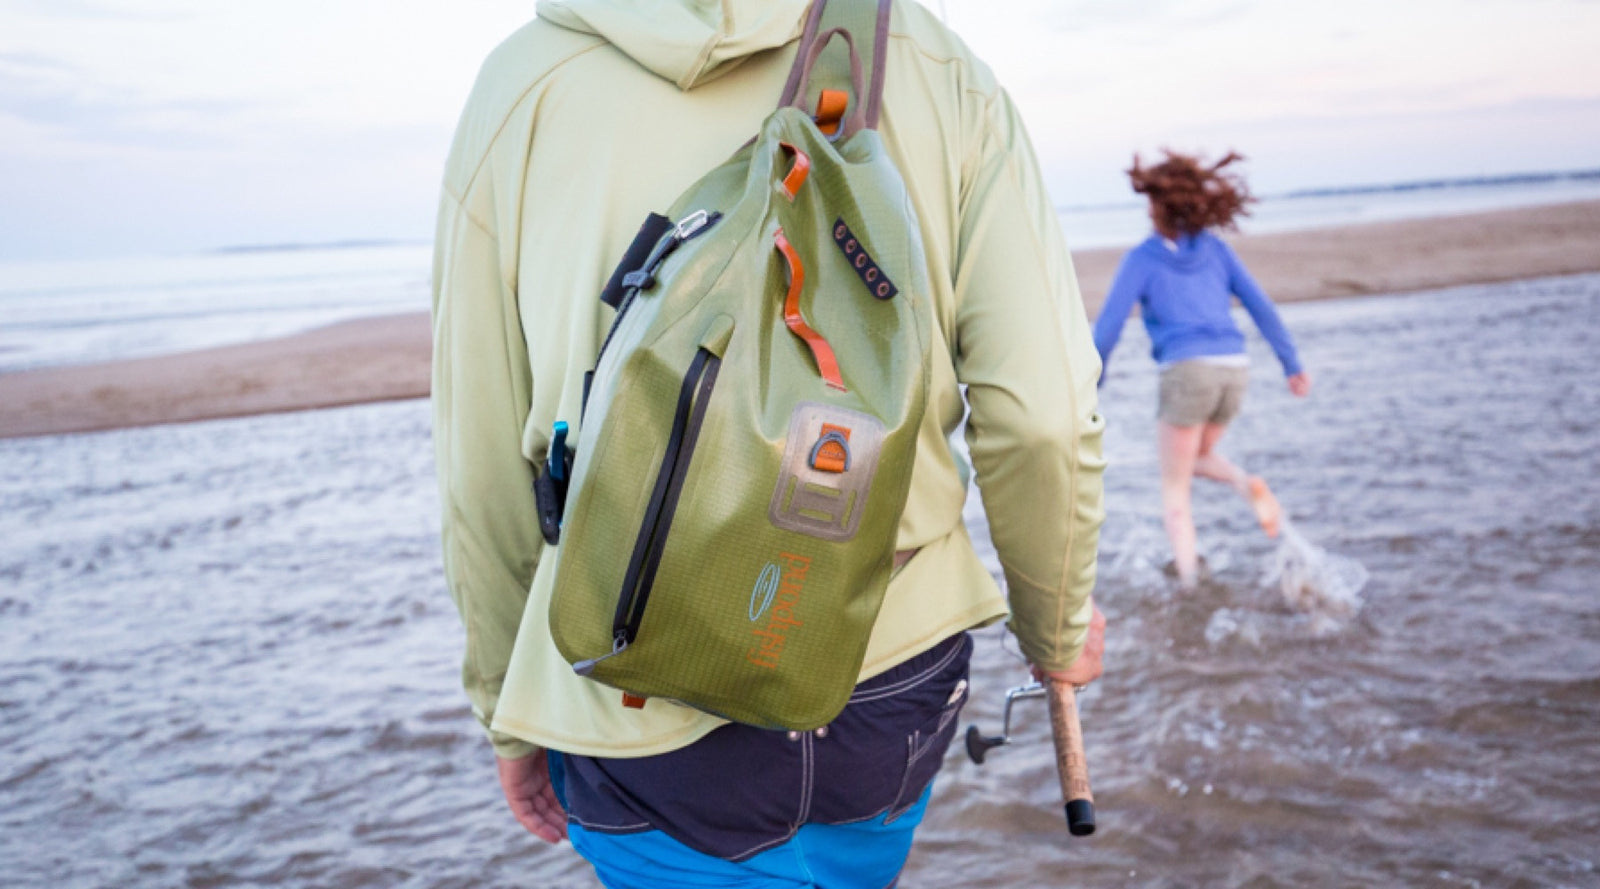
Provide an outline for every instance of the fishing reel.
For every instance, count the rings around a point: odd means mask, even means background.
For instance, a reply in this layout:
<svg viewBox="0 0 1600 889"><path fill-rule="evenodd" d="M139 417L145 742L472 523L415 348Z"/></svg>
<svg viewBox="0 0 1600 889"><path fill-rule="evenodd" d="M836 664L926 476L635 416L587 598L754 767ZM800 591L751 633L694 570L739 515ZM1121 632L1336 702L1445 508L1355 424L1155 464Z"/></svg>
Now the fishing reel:
<svg viewBox="0 0 1600 889"><path fill-rule="evenodd" d="M969 726L965 738L966 752L974 764L981 765L991 749L1010 744L1013 707L1015 701L1043 697L1048 698L1051 729L1066 819L1071 835L1081 837L1093 834L1096 828L1093 796L1090 785L1076 700L1077 689L1066 682L1034 682L1007 690L1001 734L994 736L985 736L975 724Z"/></svg>
<svg viewBox="0 0 1600 889"><path fill-rule="evenodd" d="M965 737L965 745L968 756L974 764L982 765L989 751L997 747L1011 744L1011 727L1013 706L1016 701L1042 697L1047 693L1045 686L1039 682L1035 681L1025 685L1011 688L1006 693L1001 734L994 736L984 736L976 724L969 725Z"/></svg>

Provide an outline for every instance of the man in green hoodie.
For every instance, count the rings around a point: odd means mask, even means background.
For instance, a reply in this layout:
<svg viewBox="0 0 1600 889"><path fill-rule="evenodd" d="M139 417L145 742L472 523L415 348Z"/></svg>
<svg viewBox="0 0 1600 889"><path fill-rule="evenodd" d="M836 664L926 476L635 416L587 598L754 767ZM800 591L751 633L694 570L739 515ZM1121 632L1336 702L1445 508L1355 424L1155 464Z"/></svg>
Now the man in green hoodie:
<svg viewBox="0 0 1600 889"><path fill-rule="evenodd" d="M556 419L579 415L583 373L592 366L612 314L596 297L647 212L660 208L755 133L782 93L806 10L806 0L676 0L541 0L537 19L509 38L487 61L463 115L445 175L434 270L434 405L446 576L466 630L463 685L499 759L502 787L520 823L548 842L569 837L609 886L886 886L897 878L967 693L968 629L1005 619L1038 672L1080 685L1099 676L1103 623L1092 601L1103 469L1095 385L1101 371L1069 259L1020 118L988 68L920 5L898 3L890 20L881 131L906 183L921 226L937 326L929 399L897 542L897 567L873 631L856 694L838 719L813 733L760 731L655 699L633 710L612 690L576 675L551 643L548 615L553 576L529 488ZM974 551L961 518L974 469L1008 591L1003 595ZM970 404L965 433L972 466L951 441Z"/></svg>

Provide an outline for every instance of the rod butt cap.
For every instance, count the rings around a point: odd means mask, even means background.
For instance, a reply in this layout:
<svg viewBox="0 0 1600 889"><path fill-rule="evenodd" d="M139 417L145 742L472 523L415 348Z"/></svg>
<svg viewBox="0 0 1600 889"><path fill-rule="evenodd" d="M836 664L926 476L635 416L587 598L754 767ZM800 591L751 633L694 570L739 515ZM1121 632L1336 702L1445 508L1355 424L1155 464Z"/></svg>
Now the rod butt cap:
<svg viewBox="0 0 1600 889"><path fill-rule="evenodd" d="M1094 806L1093 801L1080 799L1067 802L1065 806L1066 818L1071 836L1088 836L1093 834L1096 828Z"/></svg>

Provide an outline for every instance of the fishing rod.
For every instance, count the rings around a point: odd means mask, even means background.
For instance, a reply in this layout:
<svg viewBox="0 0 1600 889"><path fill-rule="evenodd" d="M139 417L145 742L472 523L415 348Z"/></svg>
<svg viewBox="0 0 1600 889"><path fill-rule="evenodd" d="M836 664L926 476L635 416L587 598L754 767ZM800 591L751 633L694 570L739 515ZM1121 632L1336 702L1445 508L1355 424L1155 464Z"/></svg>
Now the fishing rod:
<svg viewBox="0 0 1600 889"><path fill-rule="evenodd" d="M1017 701L1047 696L1053 744L1068 830L1074 836L1089 836L1095 832L1095 815L1076 697L1077 687L1067 683L1048 680L1043 683L1036 681L1007 690L1001 735L984 736L976 724L969 725L965 740L967 753L974 764L982 765L990 749L1010 744L1013 704Z"/></svg>

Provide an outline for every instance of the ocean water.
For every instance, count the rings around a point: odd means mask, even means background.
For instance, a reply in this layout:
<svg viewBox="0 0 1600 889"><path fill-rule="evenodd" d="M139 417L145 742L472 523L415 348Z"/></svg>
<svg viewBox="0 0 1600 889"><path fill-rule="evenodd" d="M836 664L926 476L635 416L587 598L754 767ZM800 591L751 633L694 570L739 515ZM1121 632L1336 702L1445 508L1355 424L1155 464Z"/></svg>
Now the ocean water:
<svg viewBox="0 0 1600 889"><path fill-rule="evenodd" d="M399 312L427 311L429 302L431 247L421 244L334 249L253 250L183 256L64 262L0 263L0 373L28 368L147 356L280 336L343 320ZM1552 181L1266 198L1241 225L1244 232L1262 233L1600 198L1600 177ZM1130 246L1144 237L1150 228L1143 203L1132 201L1104 206L1063 208L1059 219L1073 249Z"/></svg>
<svg viewBox="0 0 1600 889"><path fill-rule="evenodd" d="M1131 325L1102 392L1110 466L1098 598L1110 621L1105 677L1080 698L1101 831L1088 840L1068 837L1060 810L1043 702L1019 703L1012 744L975 766L952 747L903 883L909 887L1600 886L1600 598L1600 390L1593 385L1593 319L1600 316L1600 275L1283 307L1317 385L1310 400L1291 399L1265 347L1256 343L1251 398L1223 445L1234 459L1271 480L1293 527L1281 542L1264 538L1243 502L1215 485L1196 491L1199 538L1212 574L1193 594L1179 594L1164 575L1153 423L1155 376L1139 325ZM419 401L63 437L0 441L0 887L595 887L568 846L547 847L520 831L499 797L492 762L456 684L462 634L440 573L427 405ZM1005 690L1027 676L998 627L980 631L966 722L997 732ZM967 518L980 542L986 529L975 497Z"/></svg>
<svg viewBox="0 0 1600 889"><path fill-rule="evenodd" d="M356 318L429 309L431 248L425 245L241 251L181 256L61 262L0 262L0 372L36 367L131 358L259 340Z"/></svg>

